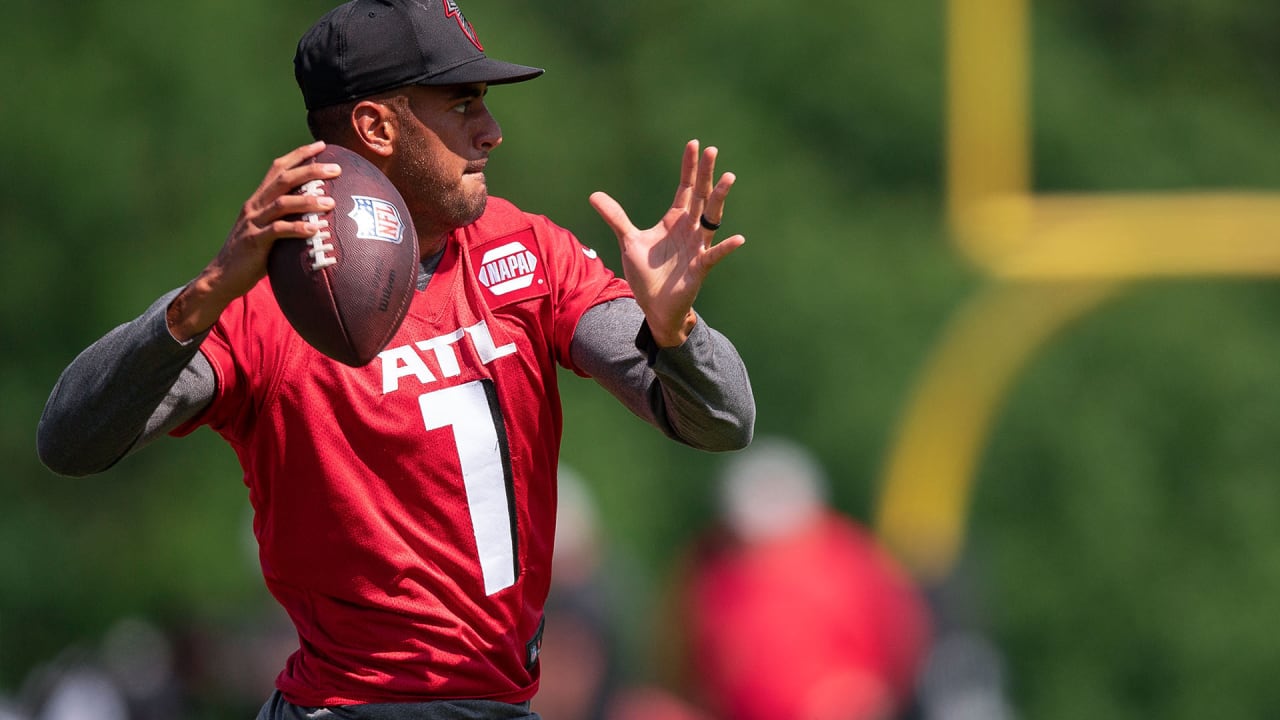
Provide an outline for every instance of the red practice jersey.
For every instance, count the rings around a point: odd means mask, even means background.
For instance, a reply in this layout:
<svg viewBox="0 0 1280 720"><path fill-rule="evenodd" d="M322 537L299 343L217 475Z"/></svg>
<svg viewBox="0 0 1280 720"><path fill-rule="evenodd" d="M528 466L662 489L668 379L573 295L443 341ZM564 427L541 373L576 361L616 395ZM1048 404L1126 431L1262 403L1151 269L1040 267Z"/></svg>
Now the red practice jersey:
<svg viewBox="0 0 1280 720"><path fill-rule="evenodd" d="M555 366L573 367L568 350L578 319L592 305L631 295L627 285L567 231L492 197L479 221L454 233L426 290L416 293L403 326L381 355L364 368L350 368L311 349L289 326L265 281L227 309L201 347L218 377L217 397L201 417L175 432L181 435L207 423L237 451L249 492L265 582L298 628L300 646L276 681L288 701L307 706L477 698L521 702L535 694L542 611L549 585L556 504L556 472L562 424Z"/></svg>

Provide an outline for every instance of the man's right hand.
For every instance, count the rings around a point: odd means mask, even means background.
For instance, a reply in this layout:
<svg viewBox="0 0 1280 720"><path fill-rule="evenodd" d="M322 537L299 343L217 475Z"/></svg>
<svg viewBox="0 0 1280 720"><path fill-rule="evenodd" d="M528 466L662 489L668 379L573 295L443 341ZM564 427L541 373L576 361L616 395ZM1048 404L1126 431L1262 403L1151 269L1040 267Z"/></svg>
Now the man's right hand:
<svg viewBox="0 0 1280 720"><path fill-rule="evenodd" d="M297 148L274 161L260 185L244 204L224 244L213 260L170 303L166 315L169 330L175 339L183 343L210 328L229 304L252 289L266 274L268 254L276 239L288 237L308 238L320 230L319 226L301 219L304 214L325 212L333 206L333 199L326 196L294 194L294 189L310 181L336 177L341 171L336 164L309 162L326 146L322 141Z"/></svg>

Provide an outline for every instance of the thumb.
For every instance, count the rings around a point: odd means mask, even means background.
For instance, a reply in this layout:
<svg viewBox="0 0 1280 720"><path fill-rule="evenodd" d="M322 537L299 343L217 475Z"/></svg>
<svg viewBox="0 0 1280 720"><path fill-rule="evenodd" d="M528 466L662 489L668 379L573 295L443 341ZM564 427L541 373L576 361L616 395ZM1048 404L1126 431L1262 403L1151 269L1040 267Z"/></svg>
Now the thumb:
<svg viewBox="0 0 1280 720"><path fill-rule="evenodd" d="M619 240L625 235L632 232L636 229L619 203L606 193L602 192L594 192L589 198L589 202L604 221L612 230Z"/></svg>

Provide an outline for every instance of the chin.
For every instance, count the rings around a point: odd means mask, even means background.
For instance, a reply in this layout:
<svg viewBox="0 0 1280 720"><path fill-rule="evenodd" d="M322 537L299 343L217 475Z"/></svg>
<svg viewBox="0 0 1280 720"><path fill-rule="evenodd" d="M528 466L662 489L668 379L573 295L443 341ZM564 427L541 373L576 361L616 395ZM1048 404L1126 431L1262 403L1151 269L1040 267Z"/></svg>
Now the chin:
<svg viewBox="0 0 1280 720"><path fill-rule="evenodd" d="M464 208L460 208L461 212L458 213L459 227L469 225L477 220L483 215L487 205L487 194L483 193L479 195L468 199Z"/></svg>

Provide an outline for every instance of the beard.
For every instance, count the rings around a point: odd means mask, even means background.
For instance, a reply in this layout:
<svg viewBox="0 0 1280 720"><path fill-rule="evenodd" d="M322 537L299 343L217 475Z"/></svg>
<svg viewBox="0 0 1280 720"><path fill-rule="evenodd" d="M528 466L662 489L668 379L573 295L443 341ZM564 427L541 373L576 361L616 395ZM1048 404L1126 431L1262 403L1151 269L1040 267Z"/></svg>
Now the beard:
<svg viewBox="0 0 1280 720"><path fill-rule="evenodd" d="M437 139L428 137L415 127L402 138L401 160L388 169L387 175L403 196L419 233L443 234L472 223L482 215L487 203L487 188L482 178L473 178L471 182L464 182L464 176L446 162L448 156Z"/></svg>

